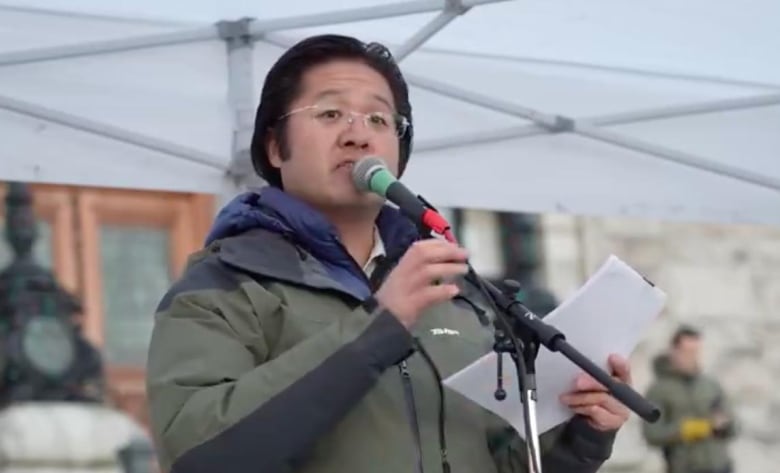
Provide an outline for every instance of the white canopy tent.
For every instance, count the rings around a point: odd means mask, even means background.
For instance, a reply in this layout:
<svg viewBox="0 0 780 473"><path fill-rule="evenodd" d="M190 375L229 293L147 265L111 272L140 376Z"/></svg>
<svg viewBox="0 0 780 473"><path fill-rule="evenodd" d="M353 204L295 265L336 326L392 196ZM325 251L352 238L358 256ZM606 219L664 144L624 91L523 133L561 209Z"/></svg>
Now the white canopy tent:
<svg viewBox="0 0 780 473"><path fill-rule="evenodd" d="M0 180L12 180L230 194L252 174L246 153L259 92L265 72L286 46L307 35L324 32L344 33L392 45L411 86L415 125L415 150L404 181L436 205L502 210L627 216L705 221L780 224L780 1L727 2L662 0L647 1L499 0L342 0L338 8L318 0L244 2L231 0L105 2L98 0L27 0L21 5L0 4Z"/></svg>

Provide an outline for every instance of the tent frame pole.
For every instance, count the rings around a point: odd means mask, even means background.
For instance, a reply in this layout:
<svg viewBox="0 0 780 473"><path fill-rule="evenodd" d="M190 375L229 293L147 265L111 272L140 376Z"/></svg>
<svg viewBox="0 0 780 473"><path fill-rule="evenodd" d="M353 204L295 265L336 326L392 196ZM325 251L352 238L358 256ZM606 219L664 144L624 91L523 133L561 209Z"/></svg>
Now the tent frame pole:
<svg viewBox="0 0 780 473"><path fill-rule="evenodd" d="M5 109L20 114L93 134L150 150L167 154L176 158L216 169L221 169L223 160L219 157L173 143L123 129L115 126L55 110L5 96L0 96L0 109Z"/></svg>
<svg viewBox="0 0 780 473"><path fill-rule="evenodd" d="M53 60L58 60L129 51L140 49L168 46L213 40L218 38L218 32L214 25L182 30L166 33L140 36L110 40L88 42L62 46L48 47L17 51L0 54L0 66L13 66Z"/></svg>
<svg viewBox="0 0 780 473"><path fill-rule="evenodd" d="M220 38L218 24L198 27L165 33L110 40L89 42L72 45L40 48L0 54L0 66L10 66L50 60L56 60L148 48L214 40ZM440 11L442 7L442 0L410 0L376 7L365 7L252 22L250 32L254 41L268 32L371 20ZM466 9L479 5L499 2L508 0L462 0L458 2Z"/></svg>
<svg viewBox="0 0 780 473"><path fill-rule="evenodd" d="M362 8L261 21L245 19L165 33L0 54L0 66L15 65L178 44L221 39L227 42L229 87L228 96L234 115L232 158L228 174L236 178L246 178L252 126L252 105L255 100L252 55L253 44L267 32L441 11L430 22L397 48L395 55L400 59L405 58L453 20L475 6L506 0L445 0L444 9L440 0L410 0L378 7ZM704 113L766 106L780 103L779 94L637 112L587 119L576 119L562 115L550 114L453 86L443 82L407 74L409 83L427 90L468 103L533 121L535 126L517 127L464 137L458 143L475 143L486 139L509 138L568 132L642 153L679 164L725 176L780 191L780 179L764 176L736 167L714 162L695 155L600 128L604 126ZM88 119L0 95L0 107L19 113L138 146L211 167L221 168L219 158L199 151ZM447 146L440 142L421 143L418 149L434 149Z"/></svg>
<svg viewBox="0 0 780 473"><path fill-rule="evenodd" d="M549 114L526 107L450 85L439 81L407 74L407 80L415 86L474 105L530 120L551 133L569 132L679 164L768 188L780 192L780 180L736 167L718 163L698 156L641 140L603 129L588 123L576 120L566 116Z"/></svg>
<svg viewBox="0 0 780 473"><path fill-rule="evenodd" d="M615 114L576 118L576 123L587 123L596 127L630 124L646 121L693 116L701 114L733 111L771 106L780 104L780 94L772 94L745 98L727 99L684 105L633 111ZM452 148L503 140L531 137L549 134L549 130L536 124L505 127L501 129L462 134L456 137L424 140L414 145L417 151L428 151Z"/></svg>
<svg viewBox="0 0 780 473"><path fill-rule="evenodd" d="M444 28L456 18L466 13L472 7L466 7L461 0L446 0L445 6L441 13L426 24L416 33L395 49L393 53L394 58L399 62L416 50L429 39Z"/></svg>
<svg viewBox="0 0 780 473"><path fill-rule="evenodd" d="M253 42L260 40L266 32L351 22L442 11L438 16L404 44L399 52L401 57L405 57L456 17L479 5L499 2L507 0L445 0L444 9L440 0L409 0L378 7L370 7L261 21L245 18L234 21L222 21L212 25L179 30L174 32L103 41L90 42L73 45L42 48L0 54L0 67L26 64L50 60L57 60L219 39L226 41L227 53L228 98L233 114L233 132L230 164L225 170L227 178L237 184L255 176L251 164L250 147L254 124L253 106L255 102L253 64ZM0 108L169 155L222 170L220 157L103 123L12 98L0 96ZM46 14L57 14L53 10Z"/></svg>
<svg viewBox="0 0 780 473"><path fill-rule="evenodd" d="M225 41L227 53L228 99L233 117L231 147L231 159L226 172L228 178L232 180L235 186L239 186L250 180L255 174L251 161L250 147L254 129L254 105L256 101L253 57L254 47L251 30L252 19L243 19L236 21L225 21L218 23L220 38Z"/></svg>

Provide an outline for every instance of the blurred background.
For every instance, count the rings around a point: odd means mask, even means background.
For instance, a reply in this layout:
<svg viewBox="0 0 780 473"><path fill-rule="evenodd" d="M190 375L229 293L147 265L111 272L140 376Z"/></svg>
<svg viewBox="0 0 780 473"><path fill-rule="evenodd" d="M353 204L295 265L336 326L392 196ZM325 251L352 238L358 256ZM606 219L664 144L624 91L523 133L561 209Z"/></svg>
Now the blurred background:
<svg viewBox="0 0 780 473"><path fill-rule="evenodd" d="M246 154L258 93L266 68L294 38L322 31L341 32L392 44L412 87L416 145L406 181L448 216L480 274L497 281L509 278L521 282L526 303L544 312L572 294L613 253L668 293L667 306L631 356L636 389L643 393L654 380L652 364L682 323L702 331L702 370L719 380L732 402L741 428L730 447L737 472L774 473L780 458L780 330L780 63L777 59L779 3L755 0L734 6L701 1L621 2L404 2L353 0L334 10L318 2L299 0L248 6L242 2L144 2L108 6L99 1L36 1L0 4L0 211L5 238L0 243L0 401L0 467L7 471L149 471L144 367L155 306L202 241L224 200L246 187L262 185L252 173ZM633 415L603 471L647 473L664 472L661 452L648 446ZM60 400L105 408L97 418L75 412L8 413L31 400ZM72 436L102 440L87 449L50 432L51 422L82 424ZM126 450L116 460L97 451Z"/></svg>
<svg viewBox="0 0 780 473"><path fill-rule="evenodd" d="M528 305L544 308L550 296L560 300L572 294L612 253L619 256L669 294L667 307L632 355L635 387L643 393L652 380L652 358L665 350L673 332L683 323L695 325L703 332L703 369L720 380L733 401L743 429L732 448L739 471L773 472L776 450L780 442L780 398L775 385L780 371L780 320L776 308L780 302L780 229L759 226L676 223L618 218L578 217L556 214L542 215L455 209L445 209L465 245L471 250L476 270L497 281L509 278L521 281L532 301ZM34 184L27 186L33 199L38 236L33 249L36 262L53 273L60 285L82 302L82 311L75 315L86 337L99 351L104 363L105 401L145 425L147 421L143 377L147 348L156 304L182 268L189 253L199 249L215 208L213 196L205 195ZM649 449L640 435L640 420L633 416L628 426L621 431L613 459L603 471L662 472L659 453ZM0 265L6 268L15 255L7 242L0 243ZM0 188L7 195L7 184Z"/></svg>

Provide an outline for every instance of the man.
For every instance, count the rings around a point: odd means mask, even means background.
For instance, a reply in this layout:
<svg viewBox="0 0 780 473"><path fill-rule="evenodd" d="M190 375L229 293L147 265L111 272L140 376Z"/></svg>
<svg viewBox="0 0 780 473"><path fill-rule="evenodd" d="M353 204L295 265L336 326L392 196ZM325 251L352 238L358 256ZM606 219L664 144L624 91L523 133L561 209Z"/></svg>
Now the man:
<svg viewBox="0 0 780 473"><path fill-rule="evenodd" d="M736 429L735 419L725 394L717 381L701 373L699 362L702 335L692 327L681 327L672 338L669 353L655 358L654 366L657 379L649 389L647 397L661 408L662 416L658 423L644 425L644 435L649 444L662 448L669 473L730 473L732 469L726 442L735 435Z"/></svg>
<svg viewBox="0 0 780 473"><path fill-rule="evenodd" d="M220 471L350 473L381 472L525 472L525 447L509 426L465 398L443 388L440 381L491 350L492 332L477 318L474 292L463 280L467 255L461 247L440 240L422 238L415 226L376 196L358 193L351 180L352 163L366 155L382 156L396 176L403 174L412 146L412 116L405 82L390 53L378 44L366 45L352 38L328 35L306 39L288 50L268 72L257 113L251 156L256 169L271 186L238 197L219 213L204 250L192 258L184 275L161 300L149 353L148 390L153 431L163 469L180 473ZM575 392L561 399L578 415L545 436L544 465L549 472L583 473L596 471L610 453L615 433L629 413L591 378L579 379ZM611 361L616 377L628 382L629 366L616 356Z"/></svg>

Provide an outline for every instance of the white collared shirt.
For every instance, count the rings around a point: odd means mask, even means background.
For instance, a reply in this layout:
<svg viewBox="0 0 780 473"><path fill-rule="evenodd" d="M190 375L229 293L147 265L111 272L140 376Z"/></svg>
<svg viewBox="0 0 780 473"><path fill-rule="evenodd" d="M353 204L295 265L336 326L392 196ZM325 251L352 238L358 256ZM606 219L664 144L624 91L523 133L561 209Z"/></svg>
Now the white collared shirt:
<svg viewBox="0 0 780 473"><path fill-rule="evenodd" d="M365 274L370 277L376 268L378 260L386 255L386 249L376 226L374 229L374 244L366 264L362 267Z"/></svg>

